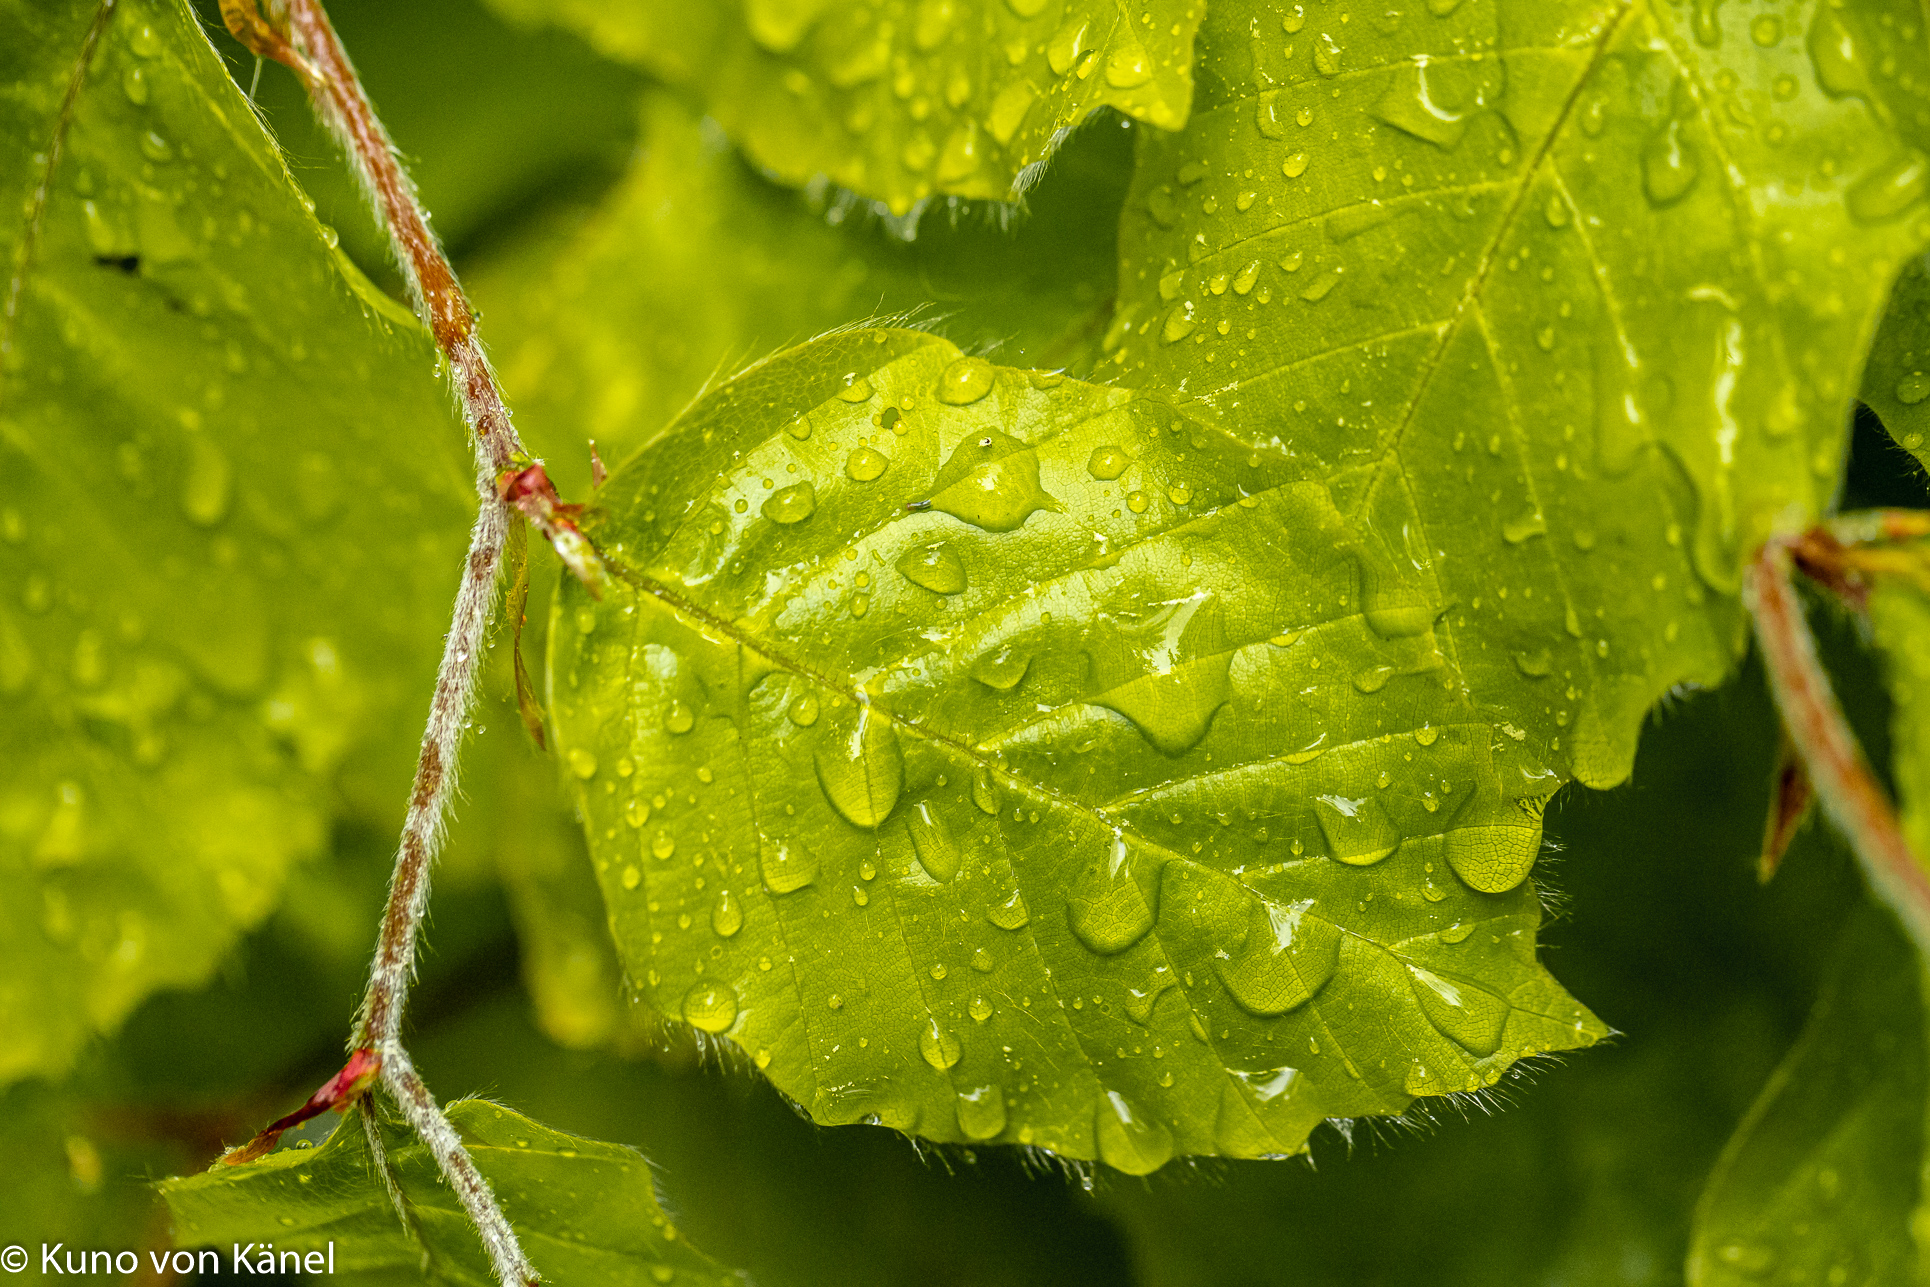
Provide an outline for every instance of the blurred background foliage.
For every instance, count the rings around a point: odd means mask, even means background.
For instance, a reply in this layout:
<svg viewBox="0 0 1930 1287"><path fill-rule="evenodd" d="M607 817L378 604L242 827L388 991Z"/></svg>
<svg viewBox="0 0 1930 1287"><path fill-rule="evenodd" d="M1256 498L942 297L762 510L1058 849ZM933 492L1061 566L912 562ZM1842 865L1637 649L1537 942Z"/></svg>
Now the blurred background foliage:
<svg viewBox="0 0 1930 1287"><path fill-rule="evenodd" d="M646 1026L629 1013L580 837L515 714L499 640L450 854L440 874L413 1015L417 1060L439 1095L488 1094L558 1129L638 1146L657 1164L667 1203L693 1241L762 1284L1142 1284L1146 1287L1379 1284L1664 1284L1682 1281L1696 1200L1722 1148L1797 1035L1863 893L1853 866L1827 831L1811 825L1768 887L1753 874L1777 733L1760 674L1751 668L1719 692L1684 694L1656 714L1630 784L1605 795L1570 787L1551 810L1538 882L1558 914L1545 931L1545 958L1568 989L1622 1034L1606 1048L1536 1067L1477 1100L1446 1102L1427 1119L1320 1133L1311 1160L1172 1166L1144 1180L1067 1172L1044 1155L923 1149L882 1128L816 1129L755 1076ZM558 33L517 30L471 0L335 0L330 9L474 294L525 435L570 495L588 489L588 438L612 465L712 381L778 346L860 318L914 311L969 350L1077 369L1104 329L1115 274L1108 228L1126 191L1133 126L1104 113L1075 137L1018 214L970 203L929 208L915 232L830 194L789 191L759 176L687 102ZM381 903L393 837L386 822L342 811L328 861L301 869L282 906L202 993L158 995L63 1084L21 1083L0 1098L0 1243L160 1248L167 1223L147 1181L197 1168L308 1093L338 1066ZM291 76L261 68L256 99L324 218L372 279L399 290L381 238ZM1859 427L1847 504L1925 503L1920 470L1870 423ZM1823 620L1830 657L1875 763L1886 763L1886 699L1852 627ZM258 74L204 0L202 14L242 86Z"/></svg>

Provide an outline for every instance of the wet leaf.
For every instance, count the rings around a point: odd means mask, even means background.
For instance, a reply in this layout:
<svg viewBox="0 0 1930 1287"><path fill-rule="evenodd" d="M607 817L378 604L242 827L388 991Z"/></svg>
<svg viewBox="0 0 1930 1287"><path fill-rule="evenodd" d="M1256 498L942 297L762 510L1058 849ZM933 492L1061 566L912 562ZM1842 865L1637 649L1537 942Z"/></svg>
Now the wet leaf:
<svg viewBox="0 0 1930 1287"><path fill-rule="evenodd" d="M1447 616L1460 666L1556 778L1605 787L1626 777L1644 713L1676 684L1714 684L1732 668L1744 643L1734 596L1742 562L1771 528L1819 515L1839 484L1858 354L1898 269L1925 239L1917 113L1901 116L1874 84L1921 77L1930 55L1891 29L1921 31L1909 6L1494 2L1431 6L1342 25L1322 9L1285 37L1251 38L1266 22L1254 5L1215 4L1199 39L1199 100L1183 133L1145 133L1122 228L1122 300L1110 342L1119 379L1178 398L1179 410L1315 477L1361 472L1348 506L1389 537L1403 532Z"/></svg>
<svg viewBox="0 0 1930 1287"><path fill-rule="evenodd" d="M238 935L274 908L292 866L320 852L334 798L385 821L397 814L473 500L461 432L433 370L429 339L333 249L189 10L162 0L126 0L112 9L64 130L58 114L97 8L93 3L9 5L0 64L0 174L9 214L0 234L18 313L0 324L0 472L0 701L9 711L0 774L0 1081L65 1068L90 1034L111 1029L153 989L198 985ZM61 145L30 259L23 261L25 219L57 135Z"/></svg>
<svg viewBox="0 0 1930 1287"><path fill-rule="evenodd" d="M1919 1251L1912 1237L1912 1214L1920 1200L1926 1095L1930 1093L1930 1056L1926 1055L1921 963L1889 914L1870 908L1847 929L1839 966L1819 999L1802 1038L1771 1080L1717 1163L1697 1210L1688 1274L1692 1287L1830 1282L1910 1282L1916 1278Z"/></svg>
<svg viewBox="0 0 1930 1287"><path fill-rule="evenodd" d="M1204 5L1198 0L1150 0L1131 7L1088 0L929 0L830 4L823 0L703 0L691 3L492 0L498 11L527 22L558 22L583 35L606 56L633 63L693 93L756 163L783 181L797 186L821 177L902 215L933 194L1014 200L1069 130L1102 105L1168 130L1184 124L1192 98L1191 50Z"/></svg>
<svg viewBox="0 0 1930 1287"><path fill-rule="evenodd" d="M1115 222L1131 171L1132 139L1113 117L1068 142L1020 215L931 216L911 243L889 235L863 212L813 201L760 177L681 101L660 91L645 99L642 149L630 174L594 213L483 262L472 276L475 293L489 319L492 346L526 438L579 493L588 490L586 438L613 463L655 434L705 388L757 356L862 319L912 314L974 352L993 345L1007 362L1051 367L1076 365L1096 355L1114 285L1114 248L1101 232Z"/></svg>
<svg viewBox="0 0 1930 1287"><path fill-rule="evenodd" d="M1131 393L993 365L919 332L857 330L773 357L710 395L612 476L592 522L626 581L599 605L566 586L551 622L550 707L627 971L654 1008L735 1043L821 1122L874 1120L939 1141L1026 1143L1144 1173L1176 1154L1292 1154L1324 1117L1401 1112L1416 1098L1485 1087L1524 1054L1589 1044L1605 1030L1533 961L1540 910L1529 880L1552 776L1445 652L1434 587L1345 504L1361 475L1305 482L1286 464Z"/></svg>
<svg viewBox="0 0 1930 1287"><path fill-rule="evenodd" d="M323 1256L308 1266L311 1272L332 1260L330 1276L361 1284L424 1282L486 1287L495 1282L481 1242L423 1144L401 1127L384 1128L386 1151L415 1219L419 1240L406 1231L372 1167L361 1124L351 1114L319 1149L284 1148L259 1162L162 1182L161 1190L173 1215L178 1248L215 1248L227 1274L234 1247L251 1248L250 1266L272 1245L273 1255ZM525 1251L545 1281L563 1287L597 1284L729 1284L740 1283L681 1238L656 1199L649 1163L632 1149L550 1130L509 1109L477 1099L449 1104L448 1114L521 1238Z"/></svg>
<svg viewBox="0 0 1930 1287"><path fill-rule="evenodd" d="M1873 342L1864 371L1859 398L1873 410L1894 439L1922 464L1930 459L1930 347L1930 275L1920 260L1910 262L1901 273Z"/></svg>

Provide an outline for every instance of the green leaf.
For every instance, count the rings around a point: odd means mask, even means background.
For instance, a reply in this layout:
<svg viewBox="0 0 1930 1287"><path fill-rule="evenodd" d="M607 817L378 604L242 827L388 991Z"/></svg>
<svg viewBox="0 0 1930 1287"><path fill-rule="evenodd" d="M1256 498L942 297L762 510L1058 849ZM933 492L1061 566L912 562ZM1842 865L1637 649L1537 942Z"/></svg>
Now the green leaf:
<svg viewBox="0 0 1930 1287"><path fill-rule="evenodd" d="M0 698L9 712L0 766L0 1082L66 1067L90 1033L110 1030L150 991L199 984L238 936L274 908L291 867L322 849L332 794L389 825L398 812L473 499L462 431L438 382L429 338L330 247L253 114L184 4L127 0L113 8L68 117L61 106L98 6L77 1L0 6L9 37L0 53L0 188L9 214L0 234L18 314L0 323L0 473ZM26 221L56 138L59 153L27 260Z"/></svg>
<svg viewBox="0 0 1930 1287"><path fill-rule="evenodd" d="M1064 145L1050 173L1030 192L1027 213L1005 222L969 216L953 222L930 218L914 242L892 238L858 214L820 205L760 178L679 100L657 92L645 98L642 149L632 172L580 229L571 226L480 265L472 280L520 426L535 451L548 450L557 476L589 482L584 441L591 438L612 463L655 434L709 384L754 357L866 317L919 314L973 352L996 346L1006 361L1058 368L1095 355L1114 287L1115 255L1109 238L1092 234L1115 221L1131 171L1131 133L1101 120Z"/></svg>
<svg viewBox="0 0 1930 1287"><path fill-rule="evenodd" d="M1401 1112L1416 1098L1491 1085L1520 1055L1589 1044L1606 1031L1534 963L1534 863L1551 777L1513 729L1490 722L1449 669L1430 585L1350 508L1364 473L1297 482L1292 466L1135 394L993 365L920 333L858 330L773 357L707 397L611 479L590 522L624 580L600 605L566 585L551 625L550 703L627 970L658 1010L734 1041L821 1122L873 1119L937 1140L1021 1142L1143 1173L1175 1154L1292 1154L1322 1118Z"/></svg>
<svg viewBox="0 0 1930 1287"><path fill-rule="evenodd" d="M401 1127L384 1127L385 1149L416 1223L419 1241L406 1231L373 1169L360 1122L350 1117L317 1149L286 1148L254 1164L216 1167L201 1175L164 1181L160 1187L175 1221L177 1246L217 1248L229 1273L234 1247L251 1248L250 1265L265 1253L334 1256L329 1270L336 1279L361 1284L426 1282L486 1287L496 1282L478 1235L440 1175L427 1147ZM545 1281L559 1285L739 1283L681 1238L657 1200L648 1161L628 1148L550 1130L507 1108L476 1099L449 1104L447 1113L513 1224L526 1252Z"/></svg>
<svg viewBox="0 0 1930 1287"><path fill-rule="evenodd" d="M1904 267L1872 345L1862 379L1860 397L1876 414L1893 438L1922 464L1930 461L1930 354L1930 276L1921 260L1913 260Z"/></svg>
<svg viewBox="0 0 1930 1287"><path fill-rule="evenodd" d="M1807 1029L1728 1145L1698 1206L1688 1273L1692 1287L1761 1284L1916 1281L1919 1254L1911 1233L1911 1216L1919 1201L1926 1099L1930 1094L1930 1056L1926 1056L1921 966L1908 941L1886 914L1870 910L1848 929L1840 965L1817 1003Z"/></svg>
<svg viewBox="0 0 1930 1287"><path fill-rule="evenodd" d="M1090 0L921 0L916 4L832 4L824 0L701 0L676 6L649 0L492 1L499 12L530 22L560 22L587 37L603 54L635 64L693 93L757 164L785 182L799 186L822 176L901 215L933 194L1014 200L1070 129L1102 105L1168 130L1184 125L1192 98L1191 49L1204 7L1200 0L1149 0L1133 6Z"/></svg>
<svg viewBox="0 0 1930 1287"><path fill-rule="evenodd" d="M1319 478L1358 468L1376 530L1407 533L1439 604L1458 676L1552 773L1602 787L1626 777L1643 715L1671 687L1721 680L1745 642L1734 596L1742 563L1771 529L1820 515L1838 486L1856 365L1899 265L1923 245L1921 154L1872 81L1930 77L1930 53L1884 26L1921 33L1921 14L1904 3L1720 5L1493 0L1339 24L1327 9L1277 36L1253 4L1216 3L1199 38L1199 100L1184 133L1146 134L1122 226L1121 308L1109 343L1122 381L1176 392L1181 410Z"/></svg>

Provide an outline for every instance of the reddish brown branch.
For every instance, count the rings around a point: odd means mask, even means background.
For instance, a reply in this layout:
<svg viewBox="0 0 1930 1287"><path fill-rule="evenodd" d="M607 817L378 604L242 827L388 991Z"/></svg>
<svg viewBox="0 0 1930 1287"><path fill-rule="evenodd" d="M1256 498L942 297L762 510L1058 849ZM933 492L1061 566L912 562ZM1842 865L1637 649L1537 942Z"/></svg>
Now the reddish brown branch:
<svg viewBox="0 0 1930 1287"><path fill-rule="evenodd" d="M1909 849L1893 807L1871 769L1843 713L1819 658L1791 577L1797 559L1813 552L1815 532L1769 541L1748 570L1745 593L1777 706L1811 784L1828 816L1847 837L1873 888L1895 911L1923 950L1930 953L1930 877ZM1844 548L1837 534L1829 542Z"/></svg>

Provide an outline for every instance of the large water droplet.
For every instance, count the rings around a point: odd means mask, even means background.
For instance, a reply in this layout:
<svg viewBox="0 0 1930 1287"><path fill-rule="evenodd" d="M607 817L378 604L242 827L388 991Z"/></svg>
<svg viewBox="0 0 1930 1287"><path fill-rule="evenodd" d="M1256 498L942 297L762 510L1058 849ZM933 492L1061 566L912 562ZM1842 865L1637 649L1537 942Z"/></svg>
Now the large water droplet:
<svg viewBox="0 0 1930 1287"><path fill-rule="evenodd" d="M1002 693L1012 691L1023 679L1029 667L1030 655L1018 651L1008 644L999 646L975 660L970 673L975 680Z"/></svg>
<svg viewBox="0 0 1930 1287"><path fill-rule="evenodd" d="M1448 1037L1480 1059L1491 1055L1499 1048L1511 1006L1506 1000L1484 989L1462 982L1451 981L1418 966L1409 965L1413 994L1431 1023Z"/></svg>
<svg viewBox="0 0 1930 1287"><path fill-rule="evenodd" d="M959 1128L966 1137L975 1141L990 1141L1003 1132L1007 1122L1007 1111L1002 1090L996 1086L990 1085L960 1092L957 1097L956 1111Z"/></svg>
<svg viewBox="0 0 1930 1287"><path fill-rule="evenodd" d="M724 938L732 937L742 928L743 916L740 902L728 889L720 890L711 915L711 924L715 933Z"/></svg>
<svg viewBox="0 0 1930 1287"><path fill-rule="evenodd" d="M1132 463L1130 456L1118 446L1106 445L1095 448L1088 461L1088 472L1094 478L1101 481L1115 481Z"/></svg>
<svg viewBox="0 0 1930 1287"><path fill-rule="evenodd" d="M961 558L946 542L909 548L896 562L896 567L911 582L935 593L949 595L962 592L967 586L966 572Z"/></svg>
<svg viewBox="0 0 1930 1287"><path fill-rule="evenodd" d="M1163 673L1145 674L1092 699L1091 704L1113 710L1126 717L1163 754L1177 757L1201 741L1216 714L1232 696L1229 675L1231 653L1176 664Z"/></svg>
<svg viewBox="0 0 1930 1287"><path fill-rule="evenodd" d="M931 1067L942 1072L956 1065L962 1056L962 1044L956 1035L942 1028L936 1018L932 1018L920 1033L919 1042L920 1053Z"/></svg>
<svg viewBox="0 0 1930 1287"><path fill-rule="evenodd" d="M1029 923L1029 911L1021 893L1016 890L1006 899L987 907L986 916L991 923L1004 930L1015 931L1024 927Z"/></svg>
<svg viewBox="0 0 1930 1287"><path fill-rule="evenodd" d="M1321 75L1331 77L1338 75L1341 69L1342 49L1330 34L1322 32L1315 37L1313 57L1314 66Z"/></svg>
<svg viewBox="0 0 1930 1287"><path fill-rule="evenodd" d="M1119 89L1135 88L1151 80L1154 73L1153 64L1145 49L1130 35L1130 31L1122 26L1121 30L1127 32L1123 40L1113 51L1108 60L1105 73L1108 86Z"/></svg>
<svg viewBox="0 0 1930 1287"><path fill-rule="evenodd" d="M1666 207L1678 201L1690 191L1699 176L1699 160L1694 145L1683 137L1680 120L1672 119L1650 139L1643 150L1643 178L1645 195L1656 207Z"/></svg>
<svg viewBox="0 0 1930 1287"><path fill-rule="evenodd" d="M992 389L995 379L995 368L983 359L963 356L949 364L939 377L937 395L939 402L955 406L969 405L984 397Z"/></svg>
<svg viewBox="0 0 1930 1287"><path fill-rule="evenodd" d="M1173 1138L1168 1128L1139 1110L1117 1091L1104 1091L1095 1108L1095 1132L1101 1161L1129 1175L1146 1175L1158 1169L1173 1157Z"/></svg>
<svg viewBox="0 0 1930 1287"><path fill-rule="evenodd" d="M1074 882L1067 896L1068 924L1077 938L1093 952L1103 955L1117 954L1131 948L1153 928L1154 913L1132 872L1127 843L1122 836L1115 836L1108 852L1086 865Z"/></svg>
<svg viewBox="0 0 1930 1287"><path fill-rule="evenodd" d="M1513 889L1526 879L1539 853L1542 830L1539 816L1525 813L1520 821L1462 826L1449 831L1447 837L1447 855L1450 866L1468 886L1483 893L1498 894Z"/></svg>
<svg viewBox="0 0 1930 1287"><path fill-rule="evenodd" d="M959 849L949 829L927 802L921 801L913 806L908 814L906 825L919 863L932 878L941 883L949 883L957 873L960 863Z"/></svg>
<svg viewBox="0 0 1930 1287"><path fill-rule="evenodd" d="M703 1031L714 1034L723 1033L733 1025L739 1013L739 1001L733 989L719 982L701 980L690 988L683 997L682 1010L685 1021Z"/></svg>
<svg viewBox="0 0 1930 1287"><path fill-rule="evenodd" d="M1313 800L1316 817L1332 857L1349 865L1364 866L1379 862L1395 852L1403 838L1377 798L1370 796L1355 800L1334 793Z"/></svg>
<svg viewBox="0 0 1930 1287"><path fill-rule="evenodd" d="M874 481L885 473L890 463L886 455L868 446L862 446L853 450L846 460L846 474L855 481L864 482Z"/></svg>
<svg viewBox="0 0 1930 1287"><path fill-rule="evenodd" d="M771 893L781 895L791 893L810 885L820 875L817 857L796 838L774 841L766 841L760 848L760 869L763 883Z"/></svg>
<svg viewBox="0 0 1930 1287"><path fill-rule="evenodd" d="M807 481L784 487L777 490L765 501L761 509L763 516L779 524L789 525L805 521L815 513L816 505L815 488Z"/></svg>
<svg viewBox="0 0 1930 1287"><path fill-rule="evenodd" d="M1250 902L1244 939L1236 950L1221 949L1215 955L1215 969L1229 993L1244 1009L1261 1018L1284 1014L1307 1002L1332 976L1337 966L1340 931L1332 923L1311 914L1312 898L1286 904L1255 898Z"/></svg>
<svg viewBox="0 0 1930 1287"><path fill-rule="evenodd" d="M987 429L967 435L953 451L935 481L930 507L989 531L1001 532L1017 530L1034 511L1059 509L1057 502L1040 487L1038 458L1031 447L997 430Z"/></svg>
<svg viewBox="0 0 1930 1287"><path fill-rule="evenodd" d="M1930 176L1930 158L1916 148L1907 148L1883 162L1852 184L1846 195L1846 204L1853 218L1865 223L1880 223L1896 218L1923 199Z"/></svg>
<svg viewBox="0 0 1930 1287"><path fill-rule="evenodd" d="M586 780L595 776L598 768L597 757L585 748L576 747L570 749L565 758L570 769L578 778Z"/></svg>
<svg viewBox="0 0 1930 1287"><path fill-rule="evenodd" d="M190 521L200 526L209 527L219 523L227 514L232 496L233 472L230 462L220 447L198 432L189 438L187 466L180 494L180 502L183 512Z"/></svg>
<svg viewBox="0 0 1930 1287"><path fill-rule="evenodd" d="M818 749L815 759L819 783L832 806L844 819L865 830L875 830L894 810L903 785L903 761L901 748L890 722L867 707L861 707L850 733L830 740Z"/></svg>

